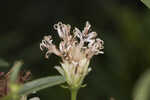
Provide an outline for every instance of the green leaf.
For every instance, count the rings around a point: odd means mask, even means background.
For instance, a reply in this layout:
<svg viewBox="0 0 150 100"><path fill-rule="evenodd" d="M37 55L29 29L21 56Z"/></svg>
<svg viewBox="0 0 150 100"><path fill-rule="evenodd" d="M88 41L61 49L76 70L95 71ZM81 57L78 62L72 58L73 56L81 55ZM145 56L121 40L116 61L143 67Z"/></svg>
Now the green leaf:
<svg viewBox="0 0 150 100"><path fill-rule="evenodd" d="M9 63L2 59L0 59L0 67L9 67Z"/></svg>
<svg viewBox="0 0 150 100"><path fill-rule="evenodd" d="M10 72L11 73L10 76L10 81L11 83L15 83L16 79L17 81L19 70L20 72L21 67L23 63L24 62L18 61L16 61L13 66Z"/></svg>
<svg viewBox="0 0 150 100"><path fill-rule="evenodd" d="M150 8L150 0L141 0L146 6Z"/></svg>
<svg viewBox="0 0 150 100"><path fill-rule="evenodd" d="M150 94L149 96L150 90L150 69L146 71L141 77L135 86L133 93L134 100L150 100Z"/></svg>
<svg viewBox="0 0 150 100"><path fill-rule="evenodd" d="M50 77L41 78L27 83L23 85L23 86L20 90L19 94L21 95L25 95L35 92L33 91L38 91L43 89L57 85L58 85L65 82L65 79L61 76L48 76Z"/></svg>

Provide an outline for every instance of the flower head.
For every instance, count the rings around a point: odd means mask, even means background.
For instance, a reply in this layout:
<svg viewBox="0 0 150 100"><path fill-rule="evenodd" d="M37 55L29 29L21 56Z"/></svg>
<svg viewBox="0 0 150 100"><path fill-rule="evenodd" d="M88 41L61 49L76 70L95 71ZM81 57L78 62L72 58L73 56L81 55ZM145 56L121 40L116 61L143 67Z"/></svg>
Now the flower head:
<svg viewBox="0 0 150 100"><path fill-rule="evenodd" d="M90 60L94 55L103 54L103 53L102 49L104 48L103 44L104 44L103 40L99 39L101 38L96 38L97 34L97 33L90 30L91 26L87 21L83 31L81 31L77 28L75 26L75 28L71 33L71 26L69 25L63 24L62 22L58 22L58 23L54 25L54 29L57 30L58 34L61 39L61 41L58 48L51 42L53 41L51 36L49 35L44 37L44 38L40 44L40 49L43 51L45 48L47 51L45 57L48 58L50 54L54 54L61 57L62 59L61 67L56 66L55 68L64 76L67 82L72 88L76 88L81 86L84 78L91 69L92 68L88 68L88 67Z"/></svg>

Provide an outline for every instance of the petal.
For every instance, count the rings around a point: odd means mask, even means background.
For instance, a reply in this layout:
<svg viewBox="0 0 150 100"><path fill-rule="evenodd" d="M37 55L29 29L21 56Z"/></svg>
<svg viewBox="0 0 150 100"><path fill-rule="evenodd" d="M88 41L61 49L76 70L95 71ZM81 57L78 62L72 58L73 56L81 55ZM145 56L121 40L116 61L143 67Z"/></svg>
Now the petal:
<svg viewBox="0 0 150 100"><path fill-rule="evenodd" d="M81 39L83 38L83 35L79 29L75 27L75 29L73 31L75 38L76 36Z"/></svg>
<svg viewBox="0 0 150 100"><path fill-rule="evenodd" d="M64 76L64 70L59 66L55 66L54 68L63 76Z"/></svg>
<svg viewBox="0 0 150 100"><path fill-rule="evenodd" d="M86 35L87 35L89 30L91 26L89 22L87 20L86 25L83 31L81 32Z"/></svg>

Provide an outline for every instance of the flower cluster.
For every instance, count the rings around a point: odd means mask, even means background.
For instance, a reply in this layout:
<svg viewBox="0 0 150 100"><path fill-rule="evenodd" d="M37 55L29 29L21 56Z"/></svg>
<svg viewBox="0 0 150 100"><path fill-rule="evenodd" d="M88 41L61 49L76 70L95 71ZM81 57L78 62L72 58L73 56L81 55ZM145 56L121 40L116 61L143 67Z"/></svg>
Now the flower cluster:
<svg viewBox="0 0 150 100"><path fill-rule="evenodd" d="M103 40L99 39L101 38L95 38L97 37L97 33L90 30L91 25L87 21L83 31L81 31L77 28L75 26L75 28L72 32L71 30L71 26L69 25L64 24L61 22L57 22L59 23L54 25L54 29L57 30L58 34L62 41L60 43L58 48L51 42L53 41L51 36L49 35L44 37L44 38L40 44L40 48L42 51L46 49L47 51L45 55L46 58L48 58L50 54L54 54L61 57L62 59L61 67L57 66L55 67L65 78L67 82L71 88L79 88L82 84L82 82L84 78L88 73L91 69L92 68L88 68L89 63L92 56L100 54L104 54L103 53L102 49L104 48L103 44L104 44Z"/></svg>

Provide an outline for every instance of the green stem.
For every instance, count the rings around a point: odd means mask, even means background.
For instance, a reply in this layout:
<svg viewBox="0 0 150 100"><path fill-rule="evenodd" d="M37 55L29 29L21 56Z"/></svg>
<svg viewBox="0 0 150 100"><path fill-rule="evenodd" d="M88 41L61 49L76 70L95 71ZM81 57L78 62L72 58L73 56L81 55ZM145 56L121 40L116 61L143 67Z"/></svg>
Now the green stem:
<svg viewBox="0 0 150 100"><path fill-rule="evenodd" d="M77 89L71 89L71 100L76 100L78 91Z"/></svg>

